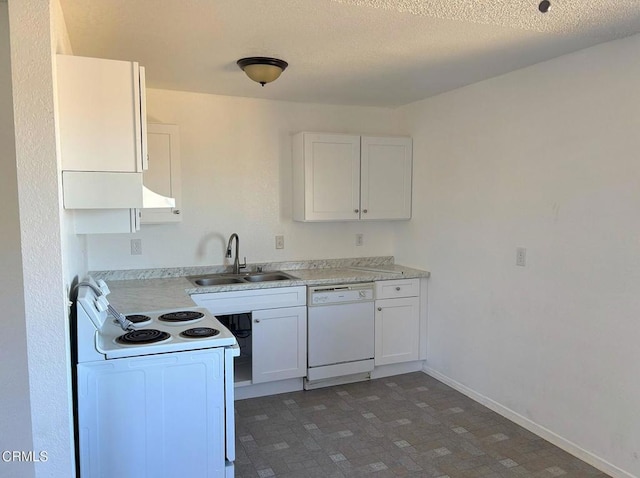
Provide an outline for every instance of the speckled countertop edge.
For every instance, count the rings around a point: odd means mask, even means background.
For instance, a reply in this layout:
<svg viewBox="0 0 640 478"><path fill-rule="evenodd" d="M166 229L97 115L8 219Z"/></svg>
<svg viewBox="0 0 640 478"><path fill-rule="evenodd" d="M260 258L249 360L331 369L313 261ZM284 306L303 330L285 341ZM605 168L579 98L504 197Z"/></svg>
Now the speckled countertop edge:
<svg viewBox="0 0 640 478"><path fill-rule="evenodd" d="M177 276L149 277L142 276L136 271L138 278L122 279L111 278L91 273L96 278L105 279L111 291L109 301L123 313L127 313L187 307L193 307L192 294L286 287L322 285L377 281L394 279L425 278L430 276L429 272L393 264L393 257L391 261L377 262L373 263L359 260L354 266L344 260L337 260L336 267L284 268L282 263L271 263L278 266L264 270L285 270L296 279L255 283L246 283L200 287L196 287L183 276ZM200 272L201 268L196 272L191 272L185 275L192 275L221 272L226 270ZM191 271L195 268L182 268L183 271ZM123 274L118 274L114 277L123 277ZM323 265L329 261L322 261Z"/></svg>
<svg viewBox="0 0 640 478"><path fill-rule="evenodd" d="M264 271L272 271L276 270L291 271L297 270L357 267L386 267L395 265L393 256L376 256L372 257L295 261L250 263L247 270L255 271L259 266ZM101 279L105 281L147 279L170 278L219 273L230 272L230 266L218 265L200 266L165 268L121 270L109 271L90 271L89 274L96 279Z"/></svg>

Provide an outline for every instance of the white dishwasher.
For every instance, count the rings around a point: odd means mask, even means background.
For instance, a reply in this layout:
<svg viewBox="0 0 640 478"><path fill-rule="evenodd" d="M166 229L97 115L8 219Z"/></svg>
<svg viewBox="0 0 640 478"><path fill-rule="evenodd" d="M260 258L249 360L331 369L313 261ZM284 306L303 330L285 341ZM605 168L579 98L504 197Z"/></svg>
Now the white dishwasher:
<svg viewBox="0 0 640 478"><path fill-rule="evenodd" d="M311 382L367 372L374 370L374 283L349 284L308 287L308 364L307 381Z"/></svg>

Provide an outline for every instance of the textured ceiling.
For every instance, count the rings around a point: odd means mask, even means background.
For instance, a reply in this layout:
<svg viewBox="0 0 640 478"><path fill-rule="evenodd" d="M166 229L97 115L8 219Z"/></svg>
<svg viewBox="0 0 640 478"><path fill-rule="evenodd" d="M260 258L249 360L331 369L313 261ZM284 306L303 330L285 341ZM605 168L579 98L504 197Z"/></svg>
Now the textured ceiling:
<svg viewBox="0 0 640 478"><path fill-rule="evenodd" d="M550 13L544 15L534 13L539 0L456 0L452 1L440 0L333 0L339 3L404 12L429 17L493 25L540 32L580 32L589 34L633 26L637 23L640 12L640 2L636 0L616 0L612 1L594 0L552 0Z"/></svg>
<svg viewBox="0 0 640 478"><path fill-rule="evenodd" d="M61 0L74 53L80 55L138 61L147 68L147 82L150 87L239 96L319 103L364 105L393 107L421 99L599 43L640 32L640 0L552 0L551 10L544 15L538 11L538 0L160 0ZM288 61L290 66L277 81L262 88L244 76L234 62L244 56L274 56Z"/></svg>

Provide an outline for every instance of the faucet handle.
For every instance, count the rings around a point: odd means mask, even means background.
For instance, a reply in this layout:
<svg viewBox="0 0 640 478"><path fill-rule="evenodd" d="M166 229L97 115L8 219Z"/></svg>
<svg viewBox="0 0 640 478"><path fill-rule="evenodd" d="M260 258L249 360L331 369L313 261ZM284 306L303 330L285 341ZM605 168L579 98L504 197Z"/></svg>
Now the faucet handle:
<svg viewBox="0 0 640 478"><path fill-rule="evenodd" d="M243 269L247 268L246 255L244 258L244 262L243 264L239 264L239 269Z"/></svg>

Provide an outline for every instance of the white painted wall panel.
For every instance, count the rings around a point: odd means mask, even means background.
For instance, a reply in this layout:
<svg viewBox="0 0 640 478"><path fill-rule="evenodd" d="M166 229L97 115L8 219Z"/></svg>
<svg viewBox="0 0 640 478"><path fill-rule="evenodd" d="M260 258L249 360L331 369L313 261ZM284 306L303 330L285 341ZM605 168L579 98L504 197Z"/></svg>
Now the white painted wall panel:
<svg viewBox="0 0 640 478"><path fill-rule="evenodd" d="M394 223L301 223L292 221L292 134L301 131L335 132L351 134L398 135L396 113L391 109L306 104L149 89L147 93L149 122L176 124L180 127L183 205L181 209L183 221L179 224L146 225L135 235L143 241L143 255L130 256L130 235L88 236L89 268L93 270L204 265L230 263L224 256L228 237L235 231L240 235L240 254L247 257L247 262L323 258L358 257L391 253ZM285 235L285 249L275 250L274 235ZM364 233L364 246L355 247L355 233Z"/></svg>
<svg viewBox="0 0 640 478"><path fill-rule="evenodd" d="M0 451L9 450L31 450L33 445L32 441L25 313L22 285L22 268L19 209L18 203L12 91L10 87L3 87L0 91L0 180L0 225L0 263L2 267L0 274L0 301L2 334L0 334L0 381L3 385L0 394ZM11 75L8 14L7 3L0 3L0 84L11 86ZM32 463L8 463L0 462L0 476L21 476L28 478L34 477L34 467Z"/></svg>
<svg viewBox="0 0 640 478"><path fill-rule="evenodd" d="M71 398L68 286L75 274L82 274L86 267L83 245L72 233L70 215L63 211L54 113L55 63L52 59L53 52L68 49L68 40L60 7L57 1L25 0L9 4L9 14L15 137L15 156L20 224L23 289L28 361L32 443L32 450L38 453L46 451L48 460L34 463L35 477L71 477L75 476Z"/></svg>
<svg viewBox="0 0 640 478"><path fill-rule="evenodd" d="M429 368L551 432L618 476L640 476L640 383L636 369L640 359L640 255L637 248L640 235L640 160L640 64L634 60L640 47L640 35L601 45L401 108L414 143L414 216L411 222L398 225L395 252L397 262L431 270L429 285L428 364ZM527 247L527 267L515 266L516 247Z"/></svg>

